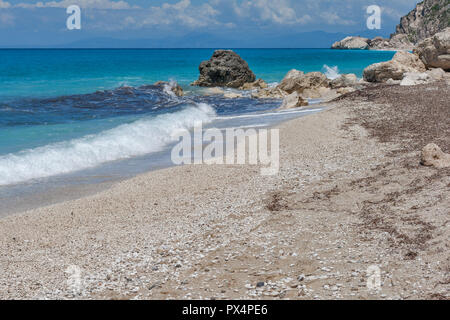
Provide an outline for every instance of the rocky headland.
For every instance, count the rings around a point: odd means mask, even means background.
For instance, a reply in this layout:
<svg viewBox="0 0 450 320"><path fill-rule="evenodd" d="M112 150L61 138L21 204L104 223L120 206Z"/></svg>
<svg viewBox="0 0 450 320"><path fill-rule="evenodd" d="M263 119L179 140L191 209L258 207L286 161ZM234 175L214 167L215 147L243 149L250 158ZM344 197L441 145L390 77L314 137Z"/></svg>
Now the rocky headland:
<svg viewBox="0 0 450 320"><path fill-rule="evenodd" d="M331 48L336 49L383 50L411 50L424 40L431 37L449 27L450 27L450 0L425 0L417 4L415 8L401 19L399 25L397 25L395 33L391 34L390 38L386 39L381 37L377 37L370 39L357 36L349 36L340 41L335 42Z"/></svg>
<svg viewBox="0 0 450 320"><path fill-rule="evenodd" d="M210 94L220 94L229 99L245 97L242 92L247 91L246 96L256 99L282 99L281 109L302 107L308 105L308 99L320 99L324 101L330 101L338 97L364 88L373 83L383 83L393 85L410 86L445 80L447 84L450 80L450 27L418 43L413 52L399 51L395 54L392 60L373 64L365 68L363 74L363 79L359 79L353 74L344 74L335 79L328 79L326 75L320 72L311 72L307 73L294 69L288 72L281 82L275 86L270 86L262 79L255 80L256 78L249 66L241 57L232 51L219 50L214 53L210 61L203 62L200 66L200 77L193 85L209 87ZM232 92L224 92L224 87L234 88ZM361 38L358 42L354 42L351 46L361 46Z"/></svg>
<svg viewBox="0 0 450 320"><path fill-rule="evenodd" d="M442 31L420 42L412 53L401 51L397 52L391 61L376 63L369 66L364 70L364 80L371 82L383 82L391 84L410 85L415 85L449 78L449 74L450 66L450 28L447 28Z"/></svg>

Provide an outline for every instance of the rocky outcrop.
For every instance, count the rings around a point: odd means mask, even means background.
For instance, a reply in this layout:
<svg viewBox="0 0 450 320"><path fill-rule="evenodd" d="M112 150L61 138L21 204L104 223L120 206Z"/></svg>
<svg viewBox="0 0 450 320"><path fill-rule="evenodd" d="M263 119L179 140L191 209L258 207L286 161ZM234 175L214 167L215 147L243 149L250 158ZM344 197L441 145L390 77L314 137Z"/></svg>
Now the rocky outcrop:
<svg viewBox="0 0 450 320"><path fill-rule="evenodd" d="M281 109L289 109L301 107L306 106L308 106L308 101L306 100L296 92L293 92L293 93L285 97L280 108Z"/></svg>
<svg viewBox="0 0 450 320"><path fill-rule="evenodd" d="M236 53L230 50L216 50L210 60L202 62L199 67L200 74L199 79L191 85L206 87L224 87L239 88L245 84L254 82L256 78L254 74L250 69L247 63Z"/></svg>
<svg viewBox="0 0 450 320"><path fill-rule="evenodd" d="M368 43L370 49L375 49L382 50L390 47L389 39L387 39L380 37L375 37L375 38L371 40L370 39Z"/></svg>
<svg viewBox="0 0 450 320"><path fill-rule="evenodd" d="M331 48L334 49L352 49L365 50L369 48L369 39L361 37L355 36L348 36L342 40L338 41L333 44Z"/></svg>
<svg viewBox="0 0 450 320"><path fill-rule="evenodd" d="M432 36L450 26L450 0L424 0L416 5L416 8L405 16L401 18L400 24L396 28L396 32L391 35L391 39L397 36L401 35L405 36L411 43L416 44L423 40Z"/></svg>
<svg viewBox="0 0 450 320"><path fill-rule="evenodd" d="M279 89L289 93L293 93L299 85L300 79L304 76L304 72L294 69L288 72L278 87Z"/></svg>
<svg viewBox="0 0 450 320"><path fill-rule="evenodd" d="M312 72L305 74L302 72L294 69L289 71L277 88L281 90L290 94L294 92L301 94L307 89L315 89L323 87L328 88L329 86L329 81L323 73L319 72Z"/></svg>
<svg viewBox="0 0 450 320"><path fill-rule="evenodd" d="M431 37L426 39L419 43L414 51L428 68L441 68L447 71L450 71L450 27L443 31L438 33Z"/></svg>
<svg viewBox="0 0 450 320"><path fill-rule="evenodd" d="M422 165L427 166L432 166L438 168L443 168L450 167L450 154L447 154L442 151L440 147L435 144L429 144L422 150L421 163Z"/></svg>
<svg viewBox="0 0 450 320"><path fill-rule="evenodd" d="M422 72L426 71L426 67L416 54L404 51L398 51L394 56L392 60L393 61L402 65L410 68L414 70L413 72L415 71Z"/></svg>
<svg viewBox="0 0 450 320"><path fill-rule="evenodd" d="M373 64L364 69L364 80L371 82L385 82L390 79L395 80L403 80L405 74L409 72L425 72L426 70L425 66L422 62L417 55L404 51L400 51L396 53L391 61L384 62L378 63Z"/></svg>
<svg viewBox="0 0 450 320"><path fill-rule="evenodd" d="M241 85L240 90L251 90L260 89L264 89L268 88L268 87L267 83L263 80L261 79L259 79L254 82L250 83L245 83L242 87Z"/></svg>
<svg viewBox="0 0 450 320"><path fill-rule="evenodd" d="M265 89L261 89L256 92L253 92L251 95L252 98L259 99L283 99L289 94L286 92L277 88L267 88Z"/></svg>
<svg viewBox="0 0 450 320"><path fill-rule="evenodd" d="M408 36L403 34L398 34L400 35L395 35L390 39L379 37L375 37L374 39L370 39L358 37L348 37L344 39L333 44L332 49L354 49L367 50L365 49L374 50L411 50L414 48L414 44L409 40Z"/></svg>
<svg viewBox="0 0 450 320"><path fill-rule="evenodd" d="M417 4L416 8L410 12L405 16L401 18L400 23L396 28L396 32L390 35L390 39L385 39L381 37L377 37L371 40L359 37L348 37L333 44L332 49L360 49L383 50L411 50L420 42L442 31L446 28L450 27L450 0L425 0ZM367 45L363 44L367 41Z"/></svg>
<svg viewBox="0 0 450 320"><path fill-rule="evenodd" d="M331 81L330 86L331 84L331 88L350 87L354 85L358 82L357 76L354 74L342 74L341 76Z"/></svg>
<svg viewBox="0 0 450 320"><path fill-rule="evenodd" d="M393 49L402 50L406 50L410 51L414 48L414 44L410 41L407 35L403 34L397 34L399 35L394 35L390 38L389 42L389 46L387 49L391 48Z"/></svg>
<svg viewBox="0 0 450 320"><path fill-rule="evenodd" d="M331 88L330 81L322 72L314 72L306 73L294 69L289 71L278 86L274 88L265 88L252 93L252 98L264 99L268 98L275 99L284 99L283 108L296 107L306 105L306 99L319 99L330 100L335 98L342 94L354 91L356 86L359 84L356 75L352 74L347 74L343 75L337 79L333 80L333 88Z"/></svg>

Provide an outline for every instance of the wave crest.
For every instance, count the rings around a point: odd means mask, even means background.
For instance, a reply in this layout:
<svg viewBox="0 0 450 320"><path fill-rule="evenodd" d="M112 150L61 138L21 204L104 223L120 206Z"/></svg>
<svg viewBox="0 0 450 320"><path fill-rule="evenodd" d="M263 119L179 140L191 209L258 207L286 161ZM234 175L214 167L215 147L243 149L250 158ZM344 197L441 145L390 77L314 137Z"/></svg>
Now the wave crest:
<svg viewBox="0 0 450 320"><path fill-rule="evenodd" d="M210 123L215 116L215 111L209 104L199 103L174 113L168 113L153 117L147 117L129 124L124 124L109 130L93 135L23 151L16 154L11 154L0 156L0 185L19 183L24 181L77 171L94 167L103 163L147 154L160 151L169 144L175 142L173 136L177 132L191 128L199 121Z"/></svg>
<svg viewBox="0 0 450 320"><path fill-rule="evenodd" d="M327 78L331 80L332 80L336 79L340 77L340 74L338 66L329 67L329 66L325 64L323 67L323 71Z"/></svg>

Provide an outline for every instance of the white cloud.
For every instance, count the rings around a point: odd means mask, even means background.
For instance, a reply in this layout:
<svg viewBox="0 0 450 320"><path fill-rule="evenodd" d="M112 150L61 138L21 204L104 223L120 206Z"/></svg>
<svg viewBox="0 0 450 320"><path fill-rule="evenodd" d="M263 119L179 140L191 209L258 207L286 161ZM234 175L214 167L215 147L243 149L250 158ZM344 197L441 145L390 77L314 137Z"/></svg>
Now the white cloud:
<svg viewBox="0 0 450 320"><path fill-rule="evenodd" d="M72 5L78 5L82 8L103 9L121 10L135 8L139 8L136 6L132 6L126 2L122 0L117 1L109 0L62 0L60 1L38 2L33 4L21 3L18 4L14 7L25 8L66 8Z"/></svg>
<svg viewBox="0 0 450 320"><path fill-rule="evenodd" d="M330 25L355 25L357 22L340 17L337 13L333 12L323 12L319 15L322 19L322 21Z"/></svg>
<svg viewBox="0 0 450 320"><path fill-rule="evenodd" d="M235 0L233 4L234 12L241 17L250 17L254 20L258 20L280 24L305 24L311 21L310 15L306 14L299 17L296 11L289 0L256 0L250 1L244 1L240 6Z"/></svg>
<svg viewBox="0 0 450 320"><path fill-rule="evenodd" d="M10 8L11 6L12 5L8 2L1 0L0 1L0 9Z"/></svg>
<svg viewBox="0 0 450 320"><path fill-rule="evenodd" d="M8 26L14 26L15 22L15 18L13 15L6 13L0 13L0 28Z"/></svg>
<svg viewBox="0 0 450 320"><path fill-rule="evenodd" d="M215 18L220 12L212 7L209 3L207 3L197 6L192 5L191 0L182 0L174 4L165 3L160 7L151 7L148 11L148 15L140 22L141 26L150 25L164 25L179 24L193 28L219 24Z"/></svg>

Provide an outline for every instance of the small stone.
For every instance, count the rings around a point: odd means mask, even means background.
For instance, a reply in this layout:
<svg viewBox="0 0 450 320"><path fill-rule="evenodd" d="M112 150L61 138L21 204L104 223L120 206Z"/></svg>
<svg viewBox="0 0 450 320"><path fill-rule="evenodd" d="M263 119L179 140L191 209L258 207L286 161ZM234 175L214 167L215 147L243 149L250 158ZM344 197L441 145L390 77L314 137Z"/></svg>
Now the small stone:
<svg viewBox="0 0 450 320"><path fill-rule="evenodd" d="M263 282L258 282L256 286L258 288L264 287L265 285L265 283Z"/></svg>

